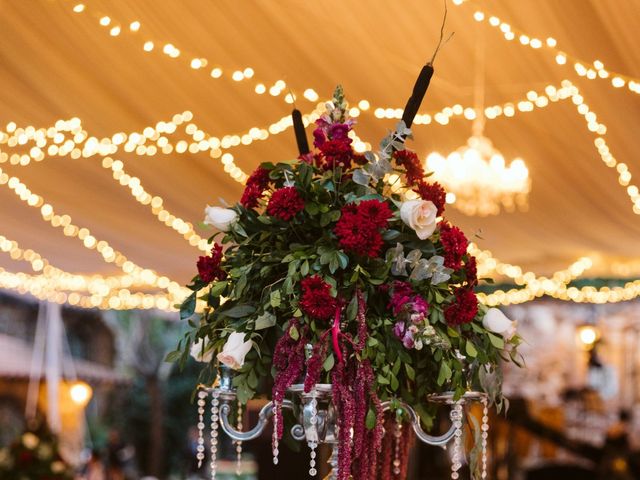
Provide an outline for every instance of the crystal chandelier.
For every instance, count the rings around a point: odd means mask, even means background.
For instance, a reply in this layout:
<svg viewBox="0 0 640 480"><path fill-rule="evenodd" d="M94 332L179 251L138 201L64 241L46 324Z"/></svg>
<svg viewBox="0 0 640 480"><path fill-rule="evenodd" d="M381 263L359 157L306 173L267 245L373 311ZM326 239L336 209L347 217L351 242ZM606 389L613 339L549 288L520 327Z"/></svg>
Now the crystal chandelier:
<svg viewBox="0 0 640 480"><path fill-rule="evenodd" d="M447 200L466 215L497 215L502 207L508 211L513 211L517 208L525 210L528 205L527 199L531 184L527 167L522 159L516 158L507 166L503 156L493 145L491 141L480 132L471 136L466 145L449 154L446 158L436 152L429 154L426 160L428 170L434 172L433 178L441 183L449 193Z"/></svg>
<svg viewBox="0 0 640 480"><path fill-rule="evenodd" d="M522 159L516 158L508 166L503 156L493 145L490 139L484 135L485 116L484 103L485 91L484 66L485 60L484 32L481 25L477 25L480 30L476 44L476 62L474 89L475 116L473 118L472 135L468 140L466 145L449 154L446 158L436 152L429 154L426 160L426 168L433 173L433 178L442 184L448 192L447 201L465 214L485 216L500 214L501 207L508 211L513 211L517 208L523 210L528 207L528 196L531 186L528 169Z"/></svg>

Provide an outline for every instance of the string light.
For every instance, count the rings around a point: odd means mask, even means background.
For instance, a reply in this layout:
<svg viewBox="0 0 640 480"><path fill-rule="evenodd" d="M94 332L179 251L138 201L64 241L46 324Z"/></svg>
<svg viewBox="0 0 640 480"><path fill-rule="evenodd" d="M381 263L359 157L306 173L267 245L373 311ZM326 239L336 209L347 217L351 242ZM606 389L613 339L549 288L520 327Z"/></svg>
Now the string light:
<svg viewBox="0 0 640 480"><path fill-rule="evenodd" d="M181 57L190 58L186 61L190 68L197 70L203 69L210 63L208 59L180 49L171 43L165 43L161 52L173 59ZM95 17L101 26L107 27L115 23L115 25L109 30L109 34L114 37L124 33L138 34L142 26L141 22L137 20L130 22L128 31L122 29L122 27L108 15L103 15L94 11L90 11L91 15ZM247 67L233 71L230 76L235 82L242 82L253 78L255 74L253 67ZM287 86L285 80L277 80L268 92L273 96L280 96ZM142 48L144 52L150 52L154 50L154 46L158 43L162 44L162 42L148 38L143 41ZM215 79L221 78L226 71L220 66L216 66L210 70L210 76ZM73 12L78 13L88 11L86 4L77 4L72 7ZM260 94L257 89L256 93ZM316 100L309 100L313 102Z"/></svg>
<svg viewBox="0 0 640 480"><path fill-rule="evenodd" d="M640 94L640 79L608 70L602 61L598 60L591 62L586 62L559 49L555 38L549 37L544 40L533 37L492 15L480 9L476 9L473 14L474 20L478 22L486 22L492 27L499 30L508 42L518 38L518 44L535 50L540 49L547 49L553 54L557 64L562 66L571 65L578 75L589 80L601 79L608 80L609 85L615 88L621 88L626 86L628 90L636 94ZM454 0L454 5L461 5L469 0Z"/></svg>
<svg viewBox="0 0 640 480"><path fill-rule="evenodd" d="M157 219L180 234L191 245L207 253L210 249L207 239L201 238L194 230L192 224L174 215L163 207L164 201L161 196L153 196L144 189L139 178L128 174L124 169L124 163L120 160L114 160L110 157L105 157L102 162L102 167L111 170L114 180L118 181L122 186L128 187L132 196L141 204L150 207L152 212Z"/></svg>
<svg viewBox="0 0 640 480"><path fill-rule="evenodd" d="M73 292L69 293L53 289L50 285L50 279L42 275L30 275L22 273L12 273L0 268L0 288L16 291L21 294L30 294L39 299L62 304L66 303L84 308L93 308L122 310L137 309L157 309L167 311L174 311L173 305L180 302L184 297L178 298L165 294L133 293L126 289L120 289L106 296L97 294L89 295Z"/></svg>
<svg viewBox="0 0 640 480"><path fill-rule="evenodd" d="M558 64L566 64L568 59L572 64L577 74L592 80L598 78L611 78L611 85L617 88L626 86L635 93L640 93L640 82L634 78L607 71L601 61L595 61L590 65L586 62L582 62L557 49L557 42L552 38L547 38L545 42L518 31L496 17L477 10L473 17L478 21L487 21L493 28L499 28L507 41L517 38L520 44L534 49L549 48L556 52L556 60ZM588 129L598 135L594 143L604 163L611 168L616 168L619 175L618 181L625 189L633 203L633 211L640 215L640 198L637 186L630 183L632 177L626 164L618 162L611 154L603 137L606 132L606 126L597 122L595 113L589 110L576 87L571 86L572 90L570 96L579 113L585 116ZM612 288L611 294L605 289L586 287L580 290L566 287L562 280L540 278L538 283L544 284L546 279L550 282L545 285L537 285L535 281L526 282L526 289L532 293L542 291L548 294L566 296L570 299L595 299L624 297L628 291L635 292L636 285L632 281L620 291ZM230 136L221 140L219 146L209 148L212 158L220 158L227 172L237 181L243 183L247 175L240 170L234 170L233 156L221 150L241 145L246 145L257 139L264 140L261 136L254 138L250 133L248 137ZM554 99L554 95L549 94L527 99L516 104L508 104L488 108L486 114L489 119L500 116L513 117L517 111L524 112L532 111L535 107L543 108L551 101L567 98L560 94ZM434 115L425 114L417 116L415 124L428 124L434 121L445 126L453 116L462 116L469 121L476 117L474 110L458 105L446 108ZM51 154L68 155L75 159L86 155L69 140L55 132L52 137L53 143L48 145L47 153ZM4 152L0 153L0 162L10 160L12 164L25 165L33 159L40 162L44 157L43 149L46 145L32 147L28 154L13 154L10 159ZM196 142L179 142L174 146L158 137L163 153L174 151L179 153L201 151L204 138ZM7 135L16 131L15 123L10 129L11 123L7 128L7 134L0 133L0 143L7 143L11 146L25 145L29 139L30 132L20 132L16 135ZM146 145L147 138L152 139L153 133L151 137L144 136L141 144L136 141L134 150L136 154L154 155L159 149L157 145ZM402 109L375 109L374 115L378 118L400 118ZM280 95L287 85L280 79L268 89L269 93L274 96ZM180 56L181 51L171 44L166 44L162 51L173 58ZM253 70L249 67L242 71L238 70L236 77L238 81L253 77ZM190 63L191 68L198 69L205 67L208 60L201 58L193 58ZM364 100L351 113L355 116L368 109L368 101ZM280 124L268 130L268 134L277 134L290 126L290 120L284 126ZM108 16L100 16L100 24L105 27L111 25L113 20ZM317 94L309 93L313 89L306 89L304 97L311 101L317 100ZM215 67L211 72L211 77L218 78L224 73L220 67ZM257 94L264 94L268 88L263 84L258 84L255 90ZM154 49L154 43L150 39L143 44L146 52ZM109 29L112 36L122 33L118 24ZM136 21L130 24L130 31L137 32L140 28L140 22ZM83 12L86 6L78 4L72 9L77 13ZM26 203L38 203L37 197L27 195ZM109 148L109 142L99 142L103 151L101 155ZM179 232L187 227L179 222L173 227ZM136 185L125 182L135 196L134 190L139 191ZM0 173L6 183L15 178ZM89 233L85 245L94 243ZM295 99L289 93L284 99L291 102ZM21 191L27 188L18 181L17 186ZM127 173L121 173L116 179L127 178ZM466 0L454 0L454 4L459 5ZM9 138L16 139L15 145L11 145ZM82 138L82 131L75 134ZM51 219L58 218L51 212ZM72 224L69 232L75 230ZM367 108L361 107L365 101ZM53 226L58 222L51 220ZM518 291L517 295L522 296L522 292ZM209 137L209 144L214 137ZM558 287L551 288L552 283ZM21 198L23 194L16 192ZM64 225L65 229L71 225Z"/></svg>
<svg viewBox="0 0 640 480"><path fill-rule="evenodd" d="M170 292L183 289L177 283L173 282L164 287L160 287L160 276L152 270L143 268L128 259L125 255L111 247L107 241L101 240L92 235L89 229L73 224L70 216L65 214L61 215L55 213L53 206L45 202L42 196L33 193L18 177L6 175L0 167L0 185L5 185L15 193L18 198L31 207L39 209L42 218L56 228L62 229L65 236L77 238L85 248L98 251L106 263L112 263L119 267L125 273L144 279L145 283L151 286L165 289Z"/></svg>

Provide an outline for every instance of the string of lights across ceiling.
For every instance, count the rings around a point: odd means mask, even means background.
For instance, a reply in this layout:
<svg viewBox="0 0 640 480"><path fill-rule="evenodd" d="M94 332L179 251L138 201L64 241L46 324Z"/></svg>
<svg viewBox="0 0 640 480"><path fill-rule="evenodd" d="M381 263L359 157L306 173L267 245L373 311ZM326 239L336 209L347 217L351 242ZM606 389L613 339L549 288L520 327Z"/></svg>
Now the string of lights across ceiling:
<svg viewBox="0 0 640 480"><path fill-rule="evenodd" d="M571 98L581 114L585 116L589 130L605 134L607 129L604 125L597 122L595 114L589 110L577 88L565 80L560 90L550 85L545 90L545 96L532 91L528 92L526 101L522 101L515 104L487 107L487 118L494 119L501 115L509 117L515 115L516 111L525 112L532 111L534 107L543 108L551 101L557 101L562 99ZM149 195L144 192L135 177L128 176L122 169L122 164L107 157L103 162L103 167L112 169L117 180L130 187L134 196L139 195L141 203L149 201ZM629 184L631 176L625 164L618 164L609 151L603 138L599 136L594 142L605 164L611 168L616 167L620 175L619 180L620 184L624 186ZM159 219L179 232L190 225L185 222L171 217L168 212L160 216L162 201L161 197L152 197L154 212ZM446 107L432 116L442 124L447 124L449 118L458 115L470 120L474 117L468 113L470 109L465 109L458 104L451 107ZM638 196L637 187L628 185L627 192L635 202L634 211L637 211ZM521 291L517 294L522 298L530 298L532 294L527 295ZM198 237L190 237L197 239L200 248L204 250L205 246ZM393 115L397 114L394 109ZM497 298L501 295L496 293ZM191 119L188 114L187 119Z"/></svg>
<svg viewBox="0 0 640 480"><path fill-rule="evenodd" d="M607 287L598 290L592 287L583 287L583 289L577 289L574 287L566 288L566 284L560 279L556 279L558 271L551 280L544 277L531 279L526 284L525 290L529 292L541 292L554 296L565 296L569 299L580 301L602 300L605 296L614 300L619 297L624 297L628 293L632 294L639 289L635 282L631 282L624 287L617 287L608 292ZM616 168L619 174L619 183L623 186L627 186L627 192L634 203L634 213L640 213L640 204L637 185L628 185L632 177L625 164L618 163L611 154L604 138L598 136L594 143L605 164L611 168ZM502 30L507 40L515 38L516 33L520 34L519 38L521 45L527 45L535 49L542 47L540 40L530 38L525 35L513 29L507 23L498 21L497 17L488 17L482 12L476 12L473 17L478 21L482 21L486 18L491 26L498 27ZM579 112L584 115L590 130L603 136L606 132L606 127L596 122L595 114L589 110L584 101L577 88L572 86L573 90L571 97ZM458 105L451 107L447 107L433 116L435 121L442 124L447 124L449 119L456 115L461 115L470 120L475 117L475 111L472 109L465 109ZM43 211L43 217L45 220L50 220L53 226L63 226L67 235L72 236L76 236L68 232L72 232L77 229L80 237L79 231L87 229L79 229L70 223L70 217L67 221L68 216L55 216L52 211L49 219L47 219ZM547 105L543 96L538 96L533 99L530 98L528 93L528 103L522 102L518 102L518 110L524 112L533 110L533 105L541 108ZM635 79L616 74L612 77L612 84L617 87L628 85L631 90L638 93L635 89L639 85ZM487 113L487 118L491 119L493 112L495 118L500 115L511 116L515 115L515 106L506 104L501 107L490 107L486 110L494 109ZM16 190L16 194L22 199L32 206L35 201L24 185L18 180L14 183ZM375 114L376 118L383 118L396 117L398 114L397 109L381 108L375 110ZM579 67L583 62L575 61L576 72L580 75L592 79L596 78L589 68L584 70ZM608 78L609 74L604 68L603 62L594 62L594 68L598 77L603 78ZM105 241L101 252L105 261L111 261L117 263L116 258L111 259L113 255ZM194 153L195 148L193 146L195 142L190 145L178 143L174 149L180 153L187 151ZM143 150L138 147L145 146L138 144L135 148L136 154L154 155L156 152L148 147ZM65 141L62 150L65 155L65 150L73 157L79 158L76 147L69 148ZM87 230L86 235L81 239L87 248L93 248L87 244L94 244L94 239ZM239 143L235 138L227 140L227 148L248 143L241 138ZM233 161L233 157L225 156L230 154L220 152L219 158L223 158L223 164L227 167L231 162L229 160ZM416 119L416 124L429 124L431 120L431 116L426 115ZM312 101L317 100L317 94L309 88L305 92L305 97ZM176 55L175 47L166 47L164 52L175 58L179 55L179 50ZM134 180L132 184L129 182L122 183L130 187L134 196L138 196L134 193L134 189L139 192L138 184ZM9 177L0 170L0 182L5 176L7 180L5 183L9 184L17 177ZM132 22L129 29L133 32L137 32L140 27L140 22ZM231 168L224 168L227 173L236 173L234 180L238 180L243 177ZM545 45L549 48L555 49L556 45L554 39L548 39ZM100 24L104 26L109 26L112 21L108 18L101 17ZM110 29L111 35L116 36L120 33L120 27L115 26ZM43 157L41 153L36 150L28 157L36 159ZM254 75L246 75L242 78L234 71L234 80L239 81L245 78L249 78ZM250 139L267 139L262 135L256 134L252 135L248 133ZM197 69L201 67L203 62L192 61L191 67ZM124 178L126 180L130 178L126 173L120 173L116 179L122 182L120 179ZM508 267L518 268L497 262L496 263L496 269L502 264L504 271L508 271ZM186 227L178 222L174 228L179 232ZM75 11L80 12L84 10L84 6L76 4ZM194 139L198 142L198 152L200 149L200 142L204 141L204 135L201 140L196 140L199 135L194 135ZM106 168L112 168L114 164L119 165L112 161L111 163L105 158L107 162ZM367 105L367 109L369 104L366 100L362 100L358 106ZM25 164L24 155L20 157L19 164ZM555 59L561 64L566 63L567 57L565 53L565 62L559 61L560 56ZM287 85L280 83L281 89L284 89ZM135 142L128 142L127 145L136 144L139 140ZM496 295L500 297L499 291L489 295ZM157 145L162 148L167 147L168 143L164 145ZM59 225L56 225L56 218L60 219ZM625 83L621 83L617 78L622 78ZM196 128L193 133L195 134L201 130ZM113 176L116 176L116 172L123 170L116 169ZM116 257L121 263L123 257ZM292 103L295 98L291 97L289 103ZM147 135L143 137L143 142L146 141ZM105 150L108 142L103 143ZM262 94L257 91L262 89L256 88L256 93ZM216 148L223 146L221 142ZM523 290L515 290L521 294ZM141 269L143 273L149 270ZM454 3L461 4L462 0ZM4 136L0 135L0 142ZM228 163L224 163L225 157ZM490 303L492 297L488 297ZM128 263L124 260L123 265ZM8 139L9 135L4 135ZM2 156L0 156L0 161L2 161ZM174 222L170 222L172 227ZM57 153L61 152L59 148ZM146 202L146 196L143 197ZM239 172L245 175L244 172ZM148 51L150 49L144 48ZM548 281L545 285L546 279ZM291 125L289 124L285 128Z"/></svg>
<svg viewBox="0 0 640 480"><path fill-rule="evenodd" d="M55 212L53 206L45 201L43 197L33 192L17 177L8 175L0 169L0 185L6 185L16 196L30 207L38 209L43 220L49 223L52 227L62 229L65 236L76 238L81 241L83 246L90 250L97 250L105 262L114 264L120 268L125 274L132 275L143 280L148 286L164 289L170 293L182 291L182 287L174 281L165 282L163 276L158 275L155 271L141 267L129 260L125 255L111 247L107 241L97 239L88 228L78 226L72 223L72 218L66 214L60 215Z"/></svg>

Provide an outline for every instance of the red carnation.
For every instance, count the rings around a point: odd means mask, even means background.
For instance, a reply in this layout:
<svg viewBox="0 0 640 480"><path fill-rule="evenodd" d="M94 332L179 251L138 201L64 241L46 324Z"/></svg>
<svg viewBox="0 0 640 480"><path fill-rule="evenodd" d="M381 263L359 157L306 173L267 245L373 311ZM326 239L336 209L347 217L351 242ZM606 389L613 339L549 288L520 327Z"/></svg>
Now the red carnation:
<svg viewBox="0 0 640 480"><path fill-rule="evenodd" d="M452 326L470 323L475 317L478 311L478 304L477 297L471 289L467 288L459 288L454 291L455 298L455 302L447 307L444 311L445 318L448 325Z"/></svg>
<svg viewBox="0 0 640 480"><path fill-rule="evenodd" d="M357 212L370 221L378 228L384 228L387 226L388 220L392 217L393 213L386 202L374 199L366 200L358 204L357 208Z"/></svg>
<svg viewBox="0 0 640 480"><path fill-rule="evenodd" d="M444 263L446 267L456 270L460 269L462 265L462 257L466 254L468 246L468 241L463 232L458 227L452 226L446 222L442 222L440 228L440 239L444 249L445 259Z"/></svg>
<svg viewBox="0 0 640 480"><path fill-rule="evenodd" d="M289 221L298 213L304 209L304 201L295 187L285 187L275 191L270 198L267 208L267 213L270 215L285 221Z"/></svg>
<svg viewBox="0 0 640 480"><path fill-rule="evenodd" d="M445 210L446 198L446 192L440 184L436 182L432 183L428 183L421 180L418 182L417 187L414 191L419 194L422 199L433 202L437 209L437 213L440 217Z"/></svg>
<svg viewBox="0 0 640 480"><path fill-rule="evenodd" d="M421 165L418 157L415 152L408 150L399 150L393 153L393 157L397 164L404 167L405 169L407 180L409 184L414 184L418 182L421 182L425 175L424 171Z"/></svg>
<svg viewBox="0 0 640 480"><path fill-rule="evenodd" d="M221 264L223 254L221 245L215 243L212 249L212 256L200 256L197 262L198 273L200 277L204 282L209 283L216 279L222 279L226 278L226 272L222 271Z"/></svg>
<svg viewBox="0 0 640 480"><path fill-rule="evenodd" d="M313 318L321 320L329 319L335 312L337 305L336 299L330 295L330 285L325 282L320 276L315 275L306 278L301 281L302 294L301 299L299 304L302 311L307 315Z"/></svg>
<svg viewBox="0 0 640 480"><path fill-rule="evenodd" d="M257 207L259 201L262 197L264 190L269 186L269 171L262 167L258 167L250 176L247 181L245 189L241 198L240 202L245 208L250 209Z"/></svg>

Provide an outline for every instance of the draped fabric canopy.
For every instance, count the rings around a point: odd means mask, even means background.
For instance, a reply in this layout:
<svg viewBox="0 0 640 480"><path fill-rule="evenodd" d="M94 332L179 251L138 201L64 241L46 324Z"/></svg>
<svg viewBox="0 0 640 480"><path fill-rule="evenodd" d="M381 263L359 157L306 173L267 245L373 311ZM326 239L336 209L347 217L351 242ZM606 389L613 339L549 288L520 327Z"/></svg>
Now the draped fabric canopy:
<svg viewBox="0 0 640 480"><path fill-rule="evenodd" d="M143 129L189 109L195 123L206 133L220 137L266 127L292 111L282 95L256 95L254 88L260 81L269 87L282 78L297 96L299 109L309 113L316 105L301 97L306 88L313 88L325 100L340 82L352 104L367 98L372 108L358 117L357 135L374 145L396 121L374 117L375 107L403 108L420 67L430 58L438 39L443 9L440 0L288 1L88 1L83 13L73 13L74 2L59 0L28 2L2 1L0 20L0 131L10 122L47 128L60 119L79 118L88 134L100 138ZM522 157L529 167L532 184L528 210L489 217L467 217L450 207L446 216L470 234L481 231L480 247L490 249L497 258L546 275L588 254L597 260L592 274L610 275L614 262L639 259L640 216L634 214L626 189L618 184L618 172L604 165L585 122L569 99L527 112L486 122L486 133L507 158ZM474 61L478 30L473 14L477 6L537 38L555 37L561 50L587 61L601 60L609 70L640 77L640 52L637 48L637 20L640 16L640 1L552 0L498 0L450 5L446 29L456 34L438 55L435 75L420 112L432 113L451 105L473 106ZM51 157L23 166L0 163L3 172L17 177L61 214L65 213L141 266L153 269L183 284L192 276L198 250L160 222L101 166L102 156L87 158ZM530 89L540 93L567 78L579 88L587 104L607 127L606 141L617 160L627 164L632 175L639 171L640 96L624 88L612 88L610 80L579 78L571 65L559 66L549 48L533 49L505 40L498 29L486 27L486 105L523 101ZM139 177L146 191L163 198L166 209L196 226L202 219L204 205L237 201L243 188L223 171L223 165L206 152L143 156L121 150L112 157L123 160L127 173ZM5 185L0 185L0 234L36 251L64 270L81 273L118 274L117 266L103 262L101 256L42 220L38 209L28 207ZM447 125L415 125L413 148L424 158L431 150L447 153L464 144L471 131L470 122L458 116ZM267 139L231 149L236 164L249 174L259 162L293 158L297 152L291 129ZM0 266L12 271L29 271L26 262L15 262L2 253ZM230 73L249 67L256 76L236 83ZM160 51L169 42L182 52L176 59ZM191 58L207 58L208 67L196 70L189 66ZM217 80L209 75L216 65L225 73ZM157 48L146 53L141 46L152 39ZM139 20L141 30L131 34L128 25ZM115 24L123 27L120 36L108 34ZM104 14L112 19L108 28L98 23ZM6 144L0 146L9 156L13 151Z"/></svg>

